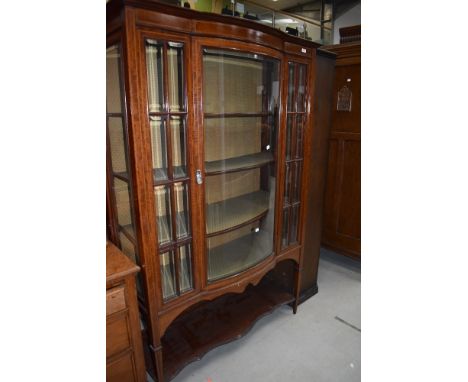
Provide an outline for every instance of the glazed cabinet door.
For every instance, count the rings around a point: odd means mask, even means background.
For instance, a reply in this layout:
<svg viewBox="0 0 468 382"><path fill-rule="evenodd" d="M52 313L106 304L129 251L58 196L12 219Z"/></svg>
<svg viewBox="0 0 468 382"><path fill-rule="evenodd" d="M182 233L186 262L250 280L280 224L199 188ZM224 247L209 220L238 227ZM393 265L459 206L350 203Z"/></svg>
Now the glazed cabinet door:
<svg viewBox="0 0 468 382"><path fill-rule="evenodd" d="M137 249L135 230L134 207L131 183L130 159L129 154L126 109L124 101L124 86L122 64L122 50L120 42L116 42L108 47L106 51L106 102L107 136L107 185L108 233L112 241L121 248L122 252L140 266ZM139 292L142 286L138 281Z"/></svg>
<svg viewBox="0 0 468 382"><path fill-rule="evenodd" d="M302 175L304 166L304 141L306 124L308 119L307 104L307 85L308 65L304 63L289 61L287 69L287 82L288 80L286 107L286 118L285 159L282 214L281 243L282 250L298 244L300 241L299 232L301 205Z"/></svg>
<svg viewBox="0 0 468 382"><path fill-rule="evenodd" d="M215 46L201 45L202 83L202 109L204 185L205 245L205 282L209 284L241 273L255 266L274 254L275 213L277 178L277 145L280 60L242 48L228 49L225 43L216 45L226 47L221 49Z"/></svg>
<svg viewBox="0 0 468 382"><path fill-rule="evenodd" d="M189 43L187 39L163 35L143 34L141 36L142 56L144 81L143 86L143 102L146 114L145 126L150 143L152 180L156 225L157 256L160 275L160 288L162 302L168 302L193 290L194 286L193 262L192 207L192 177L193 173L190 156L189 141L191 133L191 120L188 107L188 67Z"/></svg>

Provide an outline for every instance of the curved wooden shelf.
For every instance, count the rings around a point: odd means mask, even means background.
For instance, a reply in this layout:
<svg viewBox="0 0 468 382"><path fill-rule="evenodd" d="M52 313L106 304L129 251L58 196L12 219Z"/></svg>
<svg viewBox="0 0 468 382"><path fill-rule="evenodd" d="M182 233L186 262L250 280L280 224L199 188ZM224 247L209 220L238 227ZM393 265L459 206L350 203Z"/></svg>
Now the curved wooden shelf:
<svg viewBox="0 0 468 382"><path fill-rule="evenodd" d="M229 294L207 303L202 303L177 318L167 330L162 338L165 381L169 381L177 375L187 364L200 359L210 350L244 336L254 325L259 319L270 313L276 308L282 305L291 303L294 299L293 295L282 290L277 286L270 283L265 279L256 287L250 286L241 294Z"/></svg>
<svg viewBox="0 0 468 382"><path fill-rule="evenodd" d="M274 161L274 157L272 152L267 151L253 154L245 155L221 160L205 162L205 174L208 176L241 171L248 170L256 168L261 167Z"/></svg>
<svg viewBox="0 0 468 382"><path fill-rule="evenodd" d="M269 203L270 193L266 191L260 190L255 192L246 194L207 205L206 222L206 232L208 237L224 233L241 227L252 222L259 220L266 215L269 209Z"/></svg>
<svg viewBox="0 0 468 382"><path fill-rule="evenodd" d="M264 231L251 233L214 248L208 250L208 280L210 283L218 280L224 278L238 274L256 265L265 259L273 253L273 239L272 234Z"/></svg>

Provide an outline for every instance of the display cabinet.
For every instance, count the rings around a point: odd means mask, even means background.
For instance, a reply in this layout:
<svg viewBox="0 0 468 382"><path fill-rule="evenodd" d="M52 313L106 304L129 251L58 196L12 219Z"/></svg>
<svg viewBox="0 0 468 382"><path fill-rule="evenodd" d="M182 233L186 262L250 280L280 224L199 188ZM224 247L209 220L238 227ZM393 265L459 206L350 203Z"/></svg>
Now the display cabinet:
<svg viewBox="0 0 468 382"><path fill-rule="evenodd" d="M318 258L320 240L313 242L304 252L304 238L309 235L308 216L320 219L312 228L319 231L326 159L327 121L319 116L329 113L329 95L318 90L331 88L331 81L319 81L318 68L333 68L335 55L320 50L318 45L251 21L194 11L146 0L135 1L111 0L107 5L107 228L109 238L142 268L137 283L149 370L158 381L169 381L186 365L214 347L239 337L259 318L282 304L290 304L296 313L305 257ZM324 145L314 153L312 145Z"/></svg>

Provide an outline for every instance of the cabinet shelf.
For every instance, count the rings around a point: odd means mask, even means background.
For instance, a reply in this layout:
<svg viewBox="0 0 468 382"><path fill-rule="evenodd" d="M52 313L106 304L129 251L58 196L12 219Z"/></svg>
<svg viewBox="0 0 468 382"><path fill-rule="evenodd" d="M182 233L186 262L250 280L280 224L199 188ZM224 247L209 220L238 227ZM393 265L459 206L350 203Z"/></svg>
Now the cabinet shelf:
<svg viewBox="0 0 468 382"><path fill-rule="evenodd" d="M210 282L240 273L245 270L254 266L272 254L273 249L272 244L272 237L271 233L264 231L254 232L213 248L209 250L208 261L208 278Z"/></svg>
<svg viewBox="0 0 468 382"><path fill-rule="evenodd" d="M207 205L206 224L206 229L208 237L227 232L260 219L267 214L269 207L269 193L265 191L261 190Z"/></svg>
<svg viewBox="0 0 468 382"><path fill-rule="evenodd" d="M205 171L206 175L216 175L218 174L234 172L252 169L263 166L274 161L274 155L270 152L261 152L253 154L240 156L221 160L205 162Z"/></svg>
<svg viewBox="0 0 468 382"><path fill-rule="evenodd" d="M168 381L175 377L187 364L199 359L210 350L239 338L247 333L259 319L270 313L276 308L294 301L294 296L284 291L274 284L265 280L255 287L250 286L241 294L231 294L225 295L211 302L203 303L186 314L181 314L168 329L162 339L163 349L163 360L165 380ZM150 370L150 374L154 374L154 370Z"/></svg>

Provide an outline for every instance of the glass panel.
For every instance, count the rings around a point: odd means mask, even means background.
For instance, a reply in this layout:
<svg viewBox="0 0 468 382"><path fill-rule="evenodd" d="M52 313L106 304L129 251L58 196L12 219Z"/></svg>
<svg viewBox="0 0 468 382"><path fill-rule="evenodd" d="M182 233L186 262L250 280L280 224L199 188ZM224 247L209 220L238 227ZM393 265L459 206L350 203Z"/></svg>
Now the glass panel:
<svg viewBox="0 0 468 382"><path fill-rule="evenodd" d="M207 234L215 234L247 223L253 219L261 219L268 215L273 215L274 206L275 184L274 171L270 177L270 172L268 167L264 167L246 171L223 174L216 176L211 176L206 178L206 190L205 195L206 203L206 226ZM266 178L266 182L262 180Z"/></svg>
<svg viewBox="0 0 468 382"><path fill-rule="evenodd" d="M300 162L295 162L292 168L294 172L293 177L292 185L291 200L291 204L300 200L301 180L301 174L302 163Z"/></svg>
<svg viewBox="0 0 468 382"><path fill-rule="evenodd" d="M288 93L287 112L291 112L295 111L293 107L294 97L294 83L295 79L294 76L295 70L295 66L293 63L289 63L288 70Z"/></svg>
<svg viewBox="0 0 468 382"><path fill-rule="evenodd" d="M264 220L247 225L233 231L223 234L207 238L208 260L208 277L209 281L213 281L239 273L260 262L269 256L273 254L273 225Z"/></svg>
<svg viewBox="0 0 468 382"><path fill-rule="evenodd" d="M203 60L204 85L203 92L205 147L205 168L207 175L205 185L207 252L209 268L208 279L212 281L243 271L272 254L274 223L275 185L275 147L277 114L279 99L279 62L257 54L249 54L236 51L205 49Z"/></svg>
<svg viewBox="0 0 468 382"><path fill-rule="evenodd" d="M137 293L139 297L143 299L143 301L146 301L146 298L143 285L144 285L143 277L141 273L142 272L138 272L136 276L136 283Z"/></svg>
<svg viewBox="0 0 468 382"><path fill-rule="evenodd" d="M297 231L298 227L299 209L299 205L296 205L291 208L291 212L290 233L290 237L289 244L297 242Z"/></svg>
<svg viewBox="0 0 468 382"><path fill-rule="evenodd" d="M147 69L148 89L149 111L152 112L159 112L163 111L164 104L164 100L163 93L164 95L163 68L163 44L154 40L146 40L146 59Z"/></svg>
<svg viewBox="0 0 468 382"><path fill-rule="evenodd" d="M272 11L262 7L255 4L248 3L244 3L244 9L245 11L242 17L250 20L254 20L260 23L267 25L271 27L273 23L273 13Z"/></svg>
<svg viewBox="0 0 468 382"><path fill-rule="evenodd" d="M281 240L281 247L284 248L288 246L288 238L289 218L289 208L284 208L283 211L282 231Z"/></svg>
<svg viewBox="0 0 468 382"><path fill-rule="evenodd" d="M191 249L191 245L187 245L179 247L180 265L180 271L179 276L180 284L180 292L182 293L191 289L193 284L192 277L192 270Z"/></svg>
<svg viewBox="0 0 468 382"><path fill-rule="evenodd" d="M179 239L188 236L189 232L189 212L188 189L188 185L180 182L174 184L175 198L176 210L177 216L176 225L176 229L177 239Z"/></svg>
<svg viewBox="0 0 468 382"><path fill-rule="evenodd" d="M169 107L171 112L176 112L183 111L185 107L184 74L184 67L183 63L184 59L183 52L183 43L168 42L168 73L169 77L168 81L169 87Z"/></svg>
<svg viewBox="0 0 468 382"><path fill-rule="evenodd" d="M132 229L133 225L132 221L130 205L129 188L127 183L117 178L114 178L114 192L117 212L117 216L118 224L122 227L131 226L128 228Z"/></svg>
<svg viewBox="0 0 468 382"><path fill-rule="evenodd" d="M265 103L270 99L278 100L278 63L264 58L259 55L228 51L205 49L203 61L204 80L203 97L205 113L260 113L265 111ZM268 74L270 80L267 84L264 77ZM221 86L213 86L217 83Z"/></svg>
<svg viewBox="0 0 468 382"><path fill-rule="evenodd" d="M176 296L176 282L175 275L174 254L173 250L165 253L160 254L161 279L162 288L163 292L163 298L166 299Z"/></svg>
<svg viewBox="0 0 468 382"><path fill-rule="evenodd" d="M108 127L109 141L112 171L116 173L127 173L127 167L125 150L124 129L121 117L108 117Z"/></svg>
<svg viewBox="0 0 468 382"><path fill-rule="evenodd" d="M166 125L164 120L160 117L155 117L151 116L150 120L151 140L152 146L153 174L154 180L158 181L167 179L167 165L166 134Z"/></svg>
<svg viewBox="0 0 468 382"><path fill-rule="evenodd" d="M107 111L109 113L121 113L121 94L120 71L120 54L118 46L114 46L107 49L106 54L106 89Z"/></svg>
<svg viewBox="0 0 468 382"><path fill-rule="evenodd" d="M175 116L171 116L170 119L171 132L172 150L173 172L173 177L176 178L186 177L186 136L185 117Z"/></svg>
<svg viewBox="0 0 468 382"><path fill-rule="evenodd" d="M303 128L303 124L304 116L302 115L297 115L296 118L296 143L297 141L296 148L296 158L302 158L303 156L303 132L304 134Z"/></svg>
<svg viewBox="0 0 468 382"><path fill-rule="evenodd" d="M291 183L292 169L293 163L286 163L285 174L285 179L284 200L284 204L289 204L290 202L290 195Z"/></svg>
<svg viewBox="0 0 468 382"><path fill-rule="evenodd" d="M155 197L156 211L158 235L158 241L160 245L170 242L172 237L171 220L170 194L168 186L158 186L154 188Z"/></svg>
<svg viewBox="0 0 468 382"><path fill-rule="evenodd" d="M298 65L298 74L299 78L298 80L297 99L296 104L297 102L297 111L300 112L304 112L305 110L305 100L306 78L306 65Z"/></svg>
<svg viewBox="0 0 468 382"><path fill-rule="evenodd" d="M286 158L287 160L291 159L291 143L292 137L293 121L293 117L292 115L288 115L287 119L286 132Z"/></svg>
<svg viewBox="0 0 468 382"><path fill-rule="evenodd" d="M139 264L137 260L135 252L135 248L132 242L128 239L126 235L121 232L120 231L119 236L121 247L122 252L134 262L134 263Z"/></svg>

